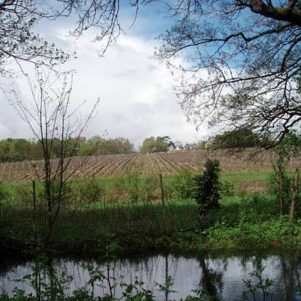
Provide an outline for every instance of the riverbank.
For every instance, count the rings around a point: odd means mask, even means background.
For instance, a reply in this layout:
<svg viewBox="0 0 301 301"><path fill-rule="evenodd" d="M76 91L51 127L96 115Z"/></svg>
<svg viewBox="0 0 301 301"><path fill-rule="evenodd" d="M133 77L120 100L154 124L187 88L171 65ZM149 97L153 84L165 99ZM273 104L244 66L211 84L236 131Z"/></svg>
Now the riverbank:
<svg viewBox="0 0 301 301"><path fill-rule="evenodd" d="M301 249L301 219L297 216L294 223L290 223L286 215L279 217L277 200L271 196L246 196L244 197L227 197L222 200L220 208L209 212L206 226L202 229L198 229L198 207L193 200L186 199L169 201L164 207L161 203L141 204L113 204L105 208L94 204L93 209L89 208L75 210L63 209L54 227L51 243L47 251L57 255L78 255L83 254L90 255L118 257L143 254L153 252L192 253L213 250L222 250L279 249ZM32 220L32 210L28 209L8 208L2 208L1 231L1 250L5 253L30 255L40 250L35 248L34 237L34 226ZM40 244L43 238L44 212L39 210L36 228L36 235Z"/></svg>

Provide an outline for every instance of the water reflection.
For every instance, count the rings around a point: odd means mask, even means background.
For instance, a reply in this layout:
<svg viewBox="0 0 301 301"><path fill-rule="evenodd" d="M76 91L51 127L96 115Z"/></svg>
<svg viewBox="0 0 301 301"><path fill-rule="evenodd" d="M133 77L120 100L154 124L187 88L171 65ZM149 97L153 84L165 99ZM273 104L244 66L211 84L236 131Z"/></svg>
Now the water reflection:
<svg viewBox="0 0 301 301"><path fill-rule="evenodd" d="M301 280L301 258L297 255L288 257L282 256L270 256L263 258L258 256L246 257L224 257L214 258L209 256L198 258L187 258L170 256L156 256L141 260L118 260L106 262L92 261L76 261L72 260L44 258L39 260L10 266L1 271L4 266L0 264L0 289L12 297L16 288L34 296L41 301L46 294L49 300L57 300L58 296L70 296L81 290L89 293L91 297L108 295L112 297L121 298L130 287L133 295L137 291L149 292L158 300L164 301L185 299L188 295L196 297L200 300L208 300L212 301L227 300L301 300L300 294Z"/></svg>

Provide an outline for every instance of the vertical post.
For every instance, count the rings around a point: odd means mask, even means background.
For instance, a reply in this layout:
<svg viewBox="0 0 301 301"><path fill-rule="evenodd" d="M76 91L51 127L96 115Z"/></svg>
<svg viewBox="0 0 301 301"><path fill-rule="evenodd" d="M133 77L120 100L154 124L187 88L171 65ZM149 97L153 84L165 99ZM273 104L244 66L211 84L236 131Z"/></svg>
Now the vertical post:
<svg viewBox="0 0 301 301"><path fill-rule="evenodd" d="M161 197L163 208L165 208L165 201L164 188L163 183L162 174L159 174L160 184L161 193Z"/></svg>
<svg viewBox="0 0 301 301"><path fill-rule="evenodd" d="M36 184L34 179L32 182L32 186L33 202L33 229L34 241L35 245L37 243L37 239L36 224Z"/></svg>
<svg viewBox="0 0 301 301"><path fill-rule="evenodd" d="M2 220L2 205L3 197L1 197L0 200L0 217ZM2 190L3 189L2 182L1 180L0 182L0 189ZM2 192L1 190L0 193ZM0 221L1 223L1 219Z"/></svg>

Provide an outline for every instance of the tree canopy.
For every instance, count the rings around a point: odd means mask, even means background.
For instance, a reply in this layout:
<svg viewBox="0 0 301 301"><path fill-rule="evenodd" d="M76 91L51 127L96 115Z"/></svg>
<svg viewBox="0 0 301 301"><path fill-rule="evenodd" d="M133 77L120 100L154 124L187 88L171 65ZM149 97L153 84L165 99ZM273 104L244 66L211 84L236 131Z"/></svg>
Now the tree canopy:
<svg viewBox="0 0 301 301"><path fill-rule="evenodd" d="M76 156L98 155L115 154L128 154L134 152L133 145L129 140L124 138L104 139L97 136L88 139L81 137L80 139L70 138L64 141L65 149L66 153L71 153ZM12 162L28 160L39 160L43 159L43 152L41 144L39 141L22 139L17 139L7 138L9 139L0 140L0 162ZM60 141L56 139L52 140L53 149L52 158L59 158L60 146ZM74 145L78 145L76 149L74 149Z"/></svg>
<svg viewBox="0 0 301 301"><path fill-rule="evenodd" d="M228 1L220 0L212 0L206 1L200 0L190 1L179 1L176 12L180 17L176 24L162 36L162 48L157 52L160 58L169 60L177 55L182 55L186 58L187 62L181 66L183 71L182 84L177 91L182 99L182 105L187 114L197 122L207 121L212 125L222 122L227 125L233 125L251 128L261 134L271 133L276 140L281 140L289 129L300 124L301 118L300 102L301 34L301 2L296 0L281 1L249 0Z"/></svg>
<svg viewBox="0 0 301 301"><path fill-rule="evenodd" d="M77 37L87 30L92 27L97 29L96 40L103 40L102 47L98 53L103 54L111 43L119 36L121 29L118 19L120 5L119 0L57 0L50 2L46 1L28 0L2 0L0 4L0 75L4 76L11 75L13 71L8 67L7 62L15 61L20 67L23 62L29 62L36 65L45 65L51 67L66 62L72 54L68 53L63 49L58 48L52 41L45 40L37 31L37 24L42 20L55 21L61 18L70 17L74 23L71 33ZM131 6L130 1L127 5Z"/></svg>
<svg viewBox="0 0 301 301"><path fill-rule="evenodd" d="M154 136L147 138L144 140L142 145L140 149L140 152L144 154L148 153L161 152L166 152L168 149L168 145L165 140L164 137L152 137Z"/></svg>
<svg viewBox="0 0 301 301"><path fill-rule="evenodd" d="M240 128L230 131L226 131L213 137L211 141L210 146L214 148L237 148L258 147L265 146L269 145L270 142L268 138L263 139L257 134L252 132L250 129L246 128Z"/></svg>
<svg viewBox="0 0 301 301"><path fill-rule="evenodd" d="M128 139L119 137L120 138L110 139L105 139L98 136L93 137L86 140L85 143L81 144L79 150L79 155L83 156L88 155L97 155L118 154L126 154L133 153L134 151L134 147L133 145Z"/></svg>
<svg viewBox="0 0 301 301"><path fill-rule="evenodd" d="M300 100L301 38L301 0L186 0L170 1L166 0L165 3L169 9L169 15L174 18L174 25L161 36L161 46L157 51L157 57L168 62L183 72L181 84L176 88L186 114L198 124L206 120L211 126L221 122L226 126L231 125L246 127L263 135L269 132L276 140L281 141L291 128L297 127L301 120ZM127 5L119 0L81 0L77 1L67 0L55 0L52 7L34 0L2 0L0 4L0 70L2 74L8 71L5 62L10 59L20 62L24 60L37 64L41 63L52 65L66 61L70 56L48 41L43 40L32 28L41 19L55 20L60 17L73 16L76 21L72 33L79 35L92 26L97 29L97 38L105 41L101 54L106 50L108 45L119 35L121 29L119 21L120 12ZM160 1L136 0L127 2L137 13L142 5L150 5ZM184 60L173 60L178 56ZM176 61L183 61L177 66Z"/></svg>

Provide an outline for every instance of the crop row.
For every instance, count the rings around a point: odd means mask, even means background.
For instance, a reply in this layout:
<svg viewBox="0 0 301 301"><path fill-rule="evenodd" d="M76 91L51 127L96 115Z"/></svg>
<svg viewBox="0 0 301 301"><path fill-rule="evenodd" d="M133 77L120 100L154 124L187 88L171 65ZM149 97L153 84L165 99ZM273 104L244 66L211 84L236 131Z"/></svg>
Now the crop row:
<svg viewBox="0 0 301 301"><path fill-rule="evenodd" d="M144 175L158 174L169 175L177 174L181 168L188 167L194 170L199 170L208 158L220 160L222 171L246 171L271 170L276 158L275 152L269 151L253 150L237 151L233 150L229 151L209 151L205 150L191 151L185 151L162 153L154 153L143 155L138 154L118 155L107 155L83 157L74 157L67 159L64 167L65 171L65 177L70 179L100 177L113 177L136 173ZM44 166L43 161L26 161L15 163L4 163L0 164L0 181L8 183L30 182L32 179L38 180L42 180L44 175ZM53 175L57 173L60 167L58 160L52 160L51 166ZM301 157L291 159L290 164L291 167L301 167Z"/></svg>

